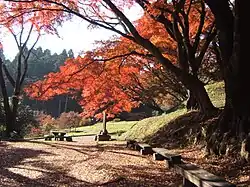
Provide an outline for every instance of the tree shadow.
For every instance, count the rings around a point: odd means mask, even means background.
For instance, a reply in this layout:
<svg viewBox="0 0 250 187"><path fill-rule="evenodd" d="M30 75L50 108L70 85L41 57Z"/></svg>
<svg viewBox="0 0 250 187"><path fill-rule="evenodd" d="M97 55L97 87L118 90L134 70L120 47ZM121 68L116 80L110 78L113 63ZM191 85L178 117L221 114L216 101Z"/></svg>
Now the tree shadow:
<svg viewBox="0 0 250 187"><path fill-rule="evenodd" d="M74 162L74 158L63 165L56 165L57 160L51 160L47 161L43 159L39 159L39 156L54 156L54 153L47 152L45 147L45 151L25 148L18 148L11 146L6 146L0 154L1 159L0 162L0 174L1 182L0 186L11 187L17 186L38 187L68 186L72 187L97 186L156 186L154 187L163 186L171 186L171 182L181 179L174 172L170 172L173 179L170 183L165 168L158 168L147 166L140 166L131 165L128 163L124 165L112 165L112 163L105 163L101 165L99 169L103 170L112 176L112 180L104 183L101 181L95 183L91 183L69 175L69 169L71 164L77 164L79 160ZM104 151L117 153L117 159L121 153L131 156L136 156L141 157L143 156L136 153L139 153L135 151L135 155L131 154L129 150L123 144L107 145L103 144L89 145L73 145L73 143L66 144L58 142L52 143L54 142L32 141L27 141L34 144L34 147L38 146L35 143L50 146L57 149L67 149L79 152L83 154L89 155L89 159L95 158L100 156L100 152ZM97 151L94 155L90 154L91 151ZM87 160L81 158L81 162ZM33 173L39 173L36 175Z"/></svg>
<svg viewBox="0 0 250 187"><path fill-rule="evenodd" d="M149 166L147 166L124 165L123 167L118 167L111 164L104 164L106 165L102 165L101 169L104 170L109 170L110 174L114 176L114 179L104 183L97 183L96 185L108 187L124 186L135 187L140 187L147 186L154 187L168 187L172 186L175 187L182 182L181 176L177 174L176 174L171 170L167 174L165 169L161 168L156 169Z"/></svg>
<svg viewBox="0 0 250 187"><path fill-rule="evenodd" d="M202 141L201 135L202 127L206 127L211 124L212 124L217 120L218 116L218 114L216 113L212 115L208 115L208 116L201 115L201 113L197 111L191 111L189 112L184 114L174 119L167 123L163 126L156 132L153 134L146 137L145 136L145 141L154 146L163 146L168 148L169 149L173 149L180 148L191 144L195 141L196 137L198 141Z"/></svg>
<svg viewBox="0 0 250 187"><path fill-rule="evenodd" d="M221 158L217 156L217 157L213 155L214 156L207 157L206 159L196 160L196 158L186 157L184 159L185 161L190 163L194 163L198 165L202 168L216 175L224 178L228 181L232 181L235 185L240 186L250 186L250 164L237 157L225 157Z"/></svg>
<svg viewBox="0 0 250 187"><path fill-rule="evenodd" d="M3 148L7 147L7 143L4 141L0 141L0 149Z"/></svg>
<svg viewBox="0 0 250 187"><path fill-rule="evenodd" d="M23 148L18 148L7 146L5 150L0 152L0 174L1 182L0 186L9 187L24 186L33 187L38 187L63 186L70 184L70 186L92 186L92 184L67 175L65 168L55 166L54 164L46 163L42 161L30 161L30 159L37 157L41 155L51 155L51 153L45 151ZM23 175L22 171L20 174L20 169L22 170L31 171L29 176ZM35 177L30 175L32 175L32 171L36 171L40 173L39 177L33 178ZM24 160L29 167L25 167L19 166L24 164ZM19 169L19 172L16 172L16 169ZM38 166L41 169L37 169ZM31 167L37 168L35 169Z"/></svg>
<svg viewBox="0 0 250 187"><path fill-rule="evenodd" d="M75 144L72 142L63 143L57 142L53 142L35 141L30 140L26 142L41 144L56 148L60 148L72 150L76 151L76 152L84 154L90 156L85 161L87 160L94 159L98 157L98 154L94 155L95 154L90 154L90 152L104 152L102 151L110 152L114 153L127 155L139 157L146 157L142 155L141 155L136 152L134 153L136 154L128 153L129 151L130 150L125 147L125 143L123 144L104 144L86 145L79 145Z"/></svg>

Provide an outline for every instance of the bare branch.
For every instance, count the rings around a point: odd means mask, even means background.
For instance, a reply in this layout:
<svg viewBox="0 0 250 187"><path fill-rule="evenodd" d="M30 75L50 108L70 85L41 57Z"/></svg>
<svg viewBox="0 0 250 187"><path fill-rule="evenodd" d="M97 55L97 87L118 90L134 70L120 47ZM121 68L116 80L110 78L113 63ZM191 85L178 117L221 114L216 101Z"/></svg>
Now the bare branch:
<svg viewBox="0 0 250 187"><path fill-rule="evenodd" d="M205 8L205 3L202 1L200 1L201 9L200 15L200 19L199 26L197 32L195 36L195 40L193 46L194 50L196 51L198 47L199 44L202 31L205 21L205 17L206 13Z"/></svg>
<svg viewBox="0 0 250 187"><path fill-rule="evenodd" d="M28 67L28 60L32 51L37 43L40 37L40 34L39 34L36 40L33 44L29 50L27 55L23 61L24 65L24 70L20 81L20 85L22 85L24 81L25 77L27 73Z"/></svg>
<svg viewBox="0 0 250 187"><path fill-rule="evenodd" d="M3 66L3 71L4 69L5 74L8 79L10 83L13 87L14 89L15 83L15 82L13 78L9 72L6 66L4 65L6 64L1 65Z"/></svg>

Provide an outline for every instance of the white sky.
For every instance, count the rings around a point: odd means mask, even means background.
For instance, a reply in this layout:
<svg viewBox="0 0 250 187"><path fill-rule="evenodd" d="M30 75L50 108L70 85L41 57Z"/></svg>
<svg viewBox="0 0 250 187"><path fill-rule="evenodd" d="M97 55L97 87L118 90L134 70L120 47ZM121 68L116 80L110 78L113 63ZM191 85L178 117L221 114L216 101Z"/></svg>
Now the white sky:
<svg viewBox="0 0 250 187"><path fill-rule="evenodd" d="M58 31L61 38L59 38L55 35L46 35L41 37L35 48L41 46L43 50L50 49L52 54L56 52L57 54L61 53L63 49L67 50L72 49L75 55L79 54L81 51L85 51L90 49L94 47L93 42L97 40L107 39L116 33L103 29L87 29L88 23L80 19L75 17L72 22L70 21L63 23L63 26L58 28ZM17 47L13 38L14 37L10 35L6 34L2 39L4 53L6 58L12 60L17 52ZM137 19L139 17L138 12L143 13L136 7L127 11L126 15L133 20Z"/></svg>
<svg viewBox="0 0 250 187"><path fill-rule="evenodd" d="M36 45L36 48L40 46L44 49L50 49L53 55L54 52L58 53L61 53L63 49L67 50L71 49L73 50L75 54L77 54L83 50L87 50L93 47L92 43L96 40L104 39L108 39L113 33L106 30L100 29L96 30L98 29L91 30L87 29L88 24L85 22L83 22L77 18L75 18L74 22L70 22L70 21L64 23L63 26L58 28L58 31L61 38L55 35L45 35L41 37ZM5 37L2 38L4 54L5 54L6 58L11 59L16 55L17 51L17 47L12 35L7 35L6 33Z"/></svg>

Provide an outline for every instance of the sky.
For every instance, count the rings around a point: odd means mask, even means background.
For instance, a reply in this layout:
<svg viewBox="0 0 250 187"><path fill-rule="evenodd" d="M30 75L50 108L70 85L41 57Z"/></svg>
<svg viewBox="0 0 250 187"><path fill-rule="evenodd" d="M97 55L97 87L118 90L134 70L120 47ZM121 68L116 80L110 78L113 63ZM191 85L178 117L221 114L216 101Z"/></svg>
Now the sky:
<svg viewBox="0 0 250 187"><path fill-rule="evenodd" d="M50 49L52 53L61 53L65 48L67 51L71 48L76 56L82 51L86 51L95 48L93 44L95 40L103 40L109 38L116 33L103 29L91 29L91 30L87 28L88 24L87 22L83 21L79 18L74 17L72 21L63 22L63 26L58 28L58 32L61 38L55 35L46 35L41 37L37 43L35 48L41 46L43 50ZM2 39L4 54L6 58L12 60L17 53L17 46L14 39L12 35L6 33ZM133 21L140 17L138 6L126 11L126 15Z"/></svg>

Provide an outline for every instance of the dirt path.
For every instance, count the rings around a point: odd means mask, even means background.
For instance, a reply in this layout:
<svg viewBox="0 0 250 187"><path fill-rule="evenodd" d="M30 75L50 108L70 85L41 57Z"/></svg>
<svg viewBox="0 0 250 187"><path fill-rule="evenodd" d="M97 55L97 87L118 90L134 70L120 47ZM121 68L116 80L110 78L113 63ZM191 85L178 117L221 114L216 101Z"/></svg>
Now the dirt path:
<svg viewBox="0 0 250 187"><path fill-rule="evenodd" d="M152 156L141 156L138 152L131 150L125 148L124 142L116 142L112 141L107 144L99 144L93 141L93 137L78 137L73 139L74 142L37 141L21 142L0 142L0 186L9 187L23 186L27 187L31 186L38 187L43 186L47 187L52 186L74 187L79 186L129 186L127 187L140 186L176 186L182 179L172 171L166 169L163 161L156 162L152 160Z"/></svg>

